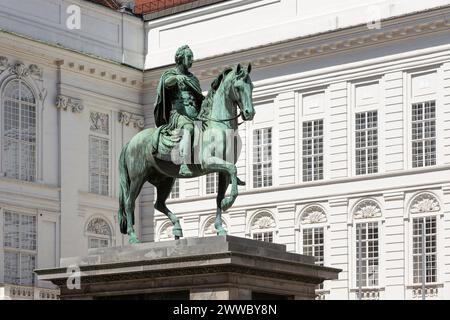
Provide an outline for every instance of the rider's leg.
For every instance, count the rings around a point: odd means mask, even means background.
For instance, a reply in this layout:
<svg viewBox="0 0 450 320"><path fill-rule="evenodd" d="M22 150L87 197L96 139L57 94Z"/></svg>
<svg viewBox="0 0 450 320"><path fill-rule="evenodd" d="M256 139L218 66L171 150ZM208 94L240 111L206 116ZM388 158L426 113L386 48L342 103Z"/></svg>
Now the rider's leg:
<svg viewBox="0 0 450 320"><path fill-rule="evenodd" d="M187 124L183 126L182 131L183 134L180 143L180 150L181 164L179 172L179 175L188 177L193 176L193 172L188 168L187 164L191 162L191 151L193 132L194 134L194 128L193 124Z"/></svg>

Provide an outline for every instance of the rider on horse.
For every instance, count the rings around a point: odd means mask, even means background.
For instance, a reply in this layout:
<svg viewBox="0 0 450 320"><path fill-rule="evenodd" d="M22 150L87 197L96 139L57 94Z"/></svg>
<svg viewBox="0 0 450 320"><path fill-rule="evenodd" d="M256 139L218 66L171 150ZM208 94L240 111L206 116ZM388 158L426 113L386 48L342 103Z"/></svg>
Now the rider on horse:
<svg viewBox="0 0 450 320"><path fill-rule="evenodd" d="M175 56L176 67L168 70L161 76L157 90L157 97L154 110L155 122L158 127L164 126L163 131L169 134L177 129L181 130L182 135L179 143L181 164L179 172L180 176L189 177L194 175L187 165L190 161L192 139L194 131L194 124L204 98L199 81L196 76L189 72L189 68L192 66L193 54L189 46L185 45L177 50ZM153 153L156 153L157 143Z"/></svg>

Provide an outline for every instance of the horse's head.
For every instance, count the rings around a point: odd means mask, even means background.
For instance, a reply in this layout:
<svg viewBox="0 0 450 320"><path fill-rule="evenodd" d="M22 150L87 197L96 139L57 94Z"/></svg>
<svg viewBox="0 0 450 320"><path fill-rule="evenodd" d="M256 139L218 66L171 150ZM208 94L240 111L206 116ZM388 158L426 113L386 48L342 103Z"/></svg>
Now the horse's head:
<svg viewBox="0 0 450 320"><path fill-rule="evenodd" d="M253 105L252 97L253 85L249 75L251 71L251 64L249 64L245 70L239 63L234 69L234 76L231 85L231 92L233 100L239 107L241 111L242 117L244 121L251 121L255 115L255 111Z"/></svg>

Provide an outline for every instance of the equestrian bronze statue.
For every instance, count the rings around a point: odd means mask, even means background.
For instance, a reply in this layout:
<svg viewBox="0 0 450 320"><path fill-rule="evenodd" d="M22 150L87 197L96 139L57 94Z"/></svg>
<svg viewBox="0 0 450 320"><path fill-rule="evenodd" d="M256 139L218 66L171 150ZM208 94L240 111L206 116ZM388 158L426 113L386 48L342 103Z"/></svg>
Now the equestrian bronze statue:
<svg viewBox="0 0 450 320"><path fill-rule="evenodd" d="M252 99L253 84L250 78L251 64L245 68L239 65L227 68L212 82L211 88L205 98L202 93L199 81L188 69L192 66L193 54L189 46L182 46L177 51L175 57L176 67L165 71L159 81L154 113L157 128L145 129L134 136L122 149L119 160L119 176L120 186L118 215L121 233L128 234L130 243L139 243L134 228L134 217L135 201L139 194L143 185L147 181L155 186L157 190L155 208L167 215L173 225L173 234L176 239L183 236L182 230L178 217L167 208L166 203L176 179L196 177L216 172L219 174L215 227L218 235L225 235L226 231L222 225L221 214L232 206L238 194L238 185L245 184L238 179L236 164L240 150L240 140L238 133L239 117L246 121L251 121L255 114ZM230 195L225 197L226 190L231 183Z"/></svg>

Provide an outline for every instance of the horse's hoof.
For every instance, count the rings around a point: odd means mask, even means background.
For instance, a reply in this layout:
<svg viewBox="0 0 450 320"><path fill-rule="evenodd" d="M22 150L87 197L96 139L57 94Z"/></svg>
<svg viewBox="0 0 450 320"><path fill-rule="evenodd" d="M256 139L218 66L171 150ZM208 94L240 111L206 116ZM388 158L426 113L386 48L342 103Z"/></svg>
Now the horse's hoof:
<svg viewBox="0 0 450 320"><path fill-rule="evenodd" d="M133 235L129 237L129 244L135 244L140 243L139 239L134 235Z"/></svg>
<svg viewBox="0 0 450 320"><path fill-rule="evenodd" d="M183 237L183 234L182 229L173 229L173 234L175 237L175 239L180 239L178 238Z"/></svg>
<svg viewBox="0 0 450 320"><path fill-rule="evenodd" d="M227 231L225 229L221 229L217 231L217 235L219 236L223 236L227 235Z"/></svg>

